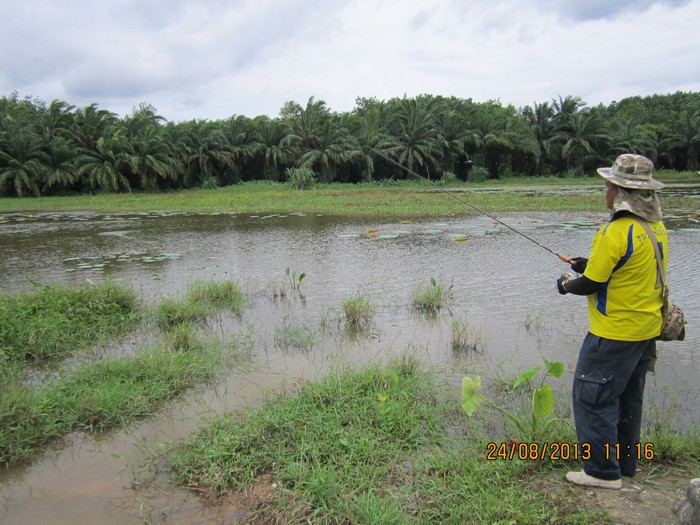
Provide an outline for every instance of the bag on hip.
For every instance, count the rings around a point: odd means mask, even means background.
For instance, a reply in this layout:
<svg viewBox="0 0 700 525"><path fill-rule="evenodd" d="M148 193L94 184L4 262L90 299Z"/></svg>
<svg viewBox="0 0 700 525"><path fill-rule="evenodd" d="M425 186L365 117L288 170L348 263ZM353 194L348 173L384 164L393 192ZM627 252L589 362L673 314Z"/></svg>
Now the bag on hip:
<svg viewBox="0 0 700 525"><path fill-rule="evenodd" d="M660 335L658 339L662 341L683 341L685 338L685 324L686 324L682 310L665 296L662 311L662 326Z"/></svg>

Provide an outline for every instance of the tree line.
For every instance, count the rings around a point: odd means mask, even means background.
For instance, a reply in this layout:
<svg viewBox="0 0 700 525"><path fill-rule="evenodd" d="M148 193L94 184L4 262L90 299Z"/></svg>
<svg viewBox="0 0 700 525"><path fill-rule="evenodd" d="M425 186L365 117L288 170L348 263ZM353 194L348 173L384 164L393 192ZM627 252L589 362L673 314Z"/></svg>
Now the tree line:
<svg viewBox="0 0 700 525"><path fill-rule="evenodd" d="M20 98L16 93L0 98L0 196L35 196L103 192L164 191L198 187L212 188L255 180L284 181L291 168L306 168L314 173L319 181L356 183L408 177L390 159L434 181L449 173L464 181L481 181L488 178L583 175L611 162L621 152L635 152L651 158L659 169L698 170L700 159L700 93L678 92L671 94L627 98L610 104L590 107L579 97L566 96L520 108L491 101L481 103L462 98L425 95L392 99L358 98L351 112L334 113L324 102L311 97L304 105L287 101L276 118L235 116L220 120L165 121L150 104L141 104L123 118L94 104L79 108L57 99L50 103L31 97Z"/></svg>

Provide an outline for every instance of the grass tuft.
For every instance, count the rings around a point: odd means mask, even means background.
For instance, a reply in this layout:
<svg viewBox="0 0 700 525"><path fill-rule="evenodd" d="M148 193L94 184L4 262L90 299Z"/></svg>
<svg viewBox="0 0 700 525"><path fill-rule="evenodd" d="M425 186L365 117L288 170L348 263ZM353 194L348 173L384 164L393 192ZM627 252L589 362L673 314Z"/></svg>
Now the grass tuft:
<svg viewBox="0 0 700 525"><path fill-rule="evenodd" d="M84 366L72 373L62 374L38 391L18 383L6 384L0 402L0 465L8 466L33 456L42 446L75 430L100 430L153 414L167 400L211 376L217 367L217 360L207 353L160 349L136 356L104 360Z"/></svg>
<svg viewBox="0 0 700 525"><path fill-rule="evenodd" d="M436 314L444 307L450 304L453 298L452 291L453 286L446 287L438 282L433 278L430 286L424 285L417 288L414 292L411 305L420 312L428 314Z"/></svg>
<svg viewBox="0 0 700 525"><path fill-rule="evenodd" d="M483 340L481 331L470 325L466 319L454 319L451 324L452 332L452 349L455 354L467 354L473 352L480 352L482 348Z"/></svg>
<svg viewBox="0 0 700 525"><path fill-rule="evenodd" d="M356 326L360 326L365 325L370 322L374 312L374 307L366 294L358 292L355 295L345 298L342 303L342 307L345 314L346 322L347 325Z"/></svg>
<svg viewBox="0 0 700 525"><path fill-rule="evenodd" d="M19 361L53 359L63 358L76 350L126 333L137 325L140 319L142 305L134 291L108 282L98 286L86 284L74 289L65 289L55 285L42 286L35 291L14 295L0 294L0 355L9 361Z"/></svg>

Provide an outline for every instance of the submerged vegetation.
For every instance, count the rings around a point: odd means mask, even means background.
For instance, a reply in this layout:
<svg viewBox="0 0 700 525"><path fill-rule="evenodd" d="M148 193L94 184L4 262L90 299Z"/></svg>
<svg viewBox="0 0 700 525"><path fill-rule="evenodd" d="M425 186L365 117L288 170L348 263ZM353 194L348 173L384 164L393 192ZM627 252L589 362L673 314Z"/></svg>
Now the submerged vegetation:
<svg viewBox="0 0 700 525"><path fill-rule="evenodd" d="M467 354L471 352L479 352L482 350L483 338L481 331L468 322L466 319L454 319L451 324L452 334L452 349L455 354Z"/></svg>

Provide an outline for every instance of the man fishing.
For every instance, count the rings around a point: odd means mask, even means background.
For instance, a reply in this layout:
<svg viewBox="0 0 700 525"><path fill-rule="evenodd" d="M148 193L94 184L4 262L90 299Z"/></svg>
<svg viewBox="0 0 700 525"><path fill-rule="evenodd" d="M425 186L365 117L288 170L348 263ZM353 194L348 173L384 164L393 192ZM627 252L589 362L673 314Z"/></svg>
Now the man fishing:
<svg viewBox="0 0 700 525"><path fill-rule="evenodd" d="M578 277L561 276L556 282L559 294L587 295L589 328L581 347L575 371L572 396L573 410L579 446L590 450L590 457L584 460L583 470L566 473L566 480L580 486L616 489L622 488L621 476L635 476L637 458L646 456L639 443L646 372L655 353L655 341L661 330L662 289L653 243L658 242L665 272L668 260L667 232L663 222L657 191L665 185L653 178L653 164L648 158L633 154L623 154L618 157L611 168L601 168L597 171L606 181L606 205L612 211L610 221L594 235L589 258L577 257L570 260L572 270L582 275ZM651 240L640 220L648 223L655 238Z"/></svg>

